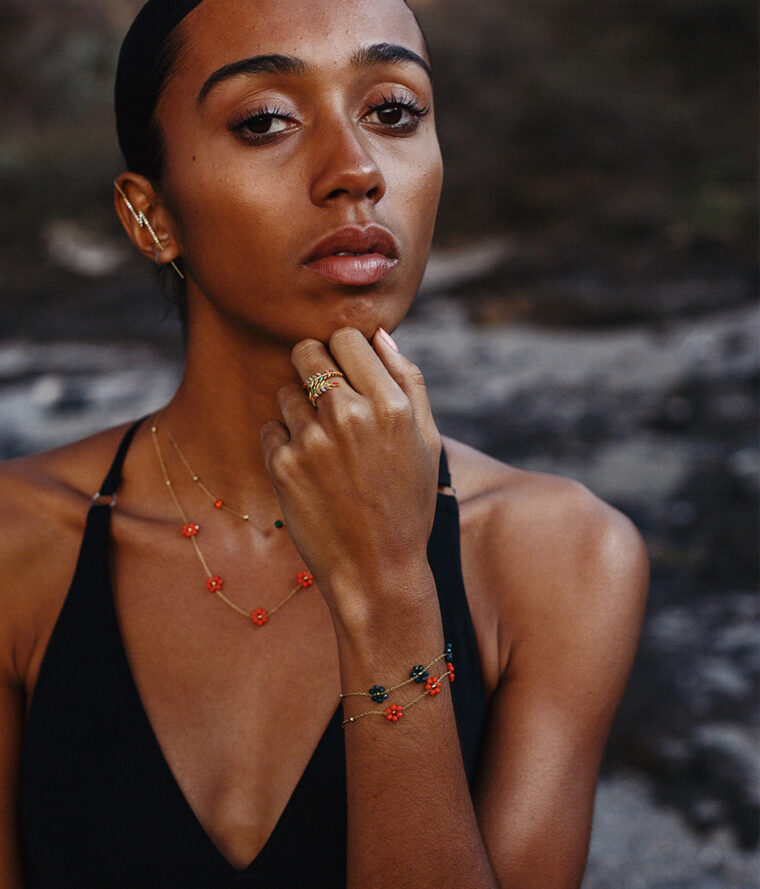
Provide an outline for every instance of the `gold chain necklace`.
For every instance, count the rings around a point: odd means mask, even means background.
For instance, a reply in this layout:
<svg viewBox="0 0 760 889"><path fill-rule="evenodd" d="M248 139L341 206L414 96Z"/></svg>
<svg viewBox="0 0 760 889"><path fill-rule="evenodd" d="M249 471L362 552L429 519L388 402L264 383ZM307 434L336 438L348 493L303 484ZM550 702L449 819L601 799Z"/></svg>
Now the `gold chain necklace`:
<svg viewBox="0 0 760 889"><path fill-rule="evenodd" d="M191 466L173 435L161 412L156 417L156 426L161 420L168 438L177 455L187 470L193 482L211 501L216 509L220 510L224 510L247 522L251 521L248 513L244 513L228 505L223 499L218 497L209 490L200 477ZM278 519L274 522L274 526L279 529L284 528L284 523L282 519Z"/></svg>
<svg viewBox="0 0 760 889"><path fill-rule="evenodd" d="M158 429L157 424L160 414L154 418L151 427L151 435L158 460L166 485L176 509L182 520L181 535L190 541L206 575L206 589L215 594L218 598L235 611L253 622L254 626L261 627L267 623L270 617L290 601L299 590L310 587L313 583L313 576L306 570L297 573L297 583L282 600L269 610L260 607L250 611L238 605L223 592L224 579L212 571L197 541L200 527L196 522L191 521L178 499L165 462L158 438Z"/></svg>

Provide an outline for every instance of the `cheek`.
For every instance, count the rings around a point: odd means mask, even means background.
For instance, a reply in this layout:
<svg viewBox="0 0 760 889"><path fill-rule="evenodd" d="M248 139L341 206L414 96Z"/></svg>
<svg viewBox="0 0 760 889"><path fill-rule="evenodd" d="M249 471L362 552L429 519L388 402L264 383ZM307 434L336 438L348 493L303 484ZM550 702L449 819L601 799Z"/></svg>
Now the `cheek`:
<svg viewBox="0 0 760 889"><path fill-rule="evenodd" d="M443 180L443 161L437 136L433 136L431 140L432 144L428 151L425 163L421 165L421 180L430 198L437 207Z"/></svg>
<svg viewBox="0 0 760 889"><path fill-rule="evenodd" d="M421 262L425 262L432 238L442 185L443 173L440 154L436 153L432 158L427 158L414 167L411 175L407 175L403 191L399 196L403 202L409 233L417 248L415 252L421 255Z"/></svg>
<svg viewBox="0 0 760 889"><path fill-rule="evenodd" d="M424 237L423 231L432 233L440 196L443 178L443 172L441 156L436 143L434 151L430 151L413 169L412 174L407 180L407 186L405 198L409 206L414 208L416 216L420 226L420 234Z"/></svg>
<svg viewBox="0 0 760 889"><path fill-rule="evenodd" d="M429 221L431 232L434 225L439 203L443 181L443 169L442 162L439 155L438 160L435 164L427 168L422 174L420 190L421 191L420 200L424 202L429 216Z"/></svg>
<svg viewBox="0 0 760 889"><path fill-rule="evenodd" d="M183 197L177 207L177 217L180 221L183 255L190 271L196 270L194 277L204 277L212 267L218 271L227 267L231 271L240 270L241 265L264 269L282 249L292 225L292 214L286 211L292 205L287 185L270 176L244 178L226 175L209 177L181 184Z"/></svg>

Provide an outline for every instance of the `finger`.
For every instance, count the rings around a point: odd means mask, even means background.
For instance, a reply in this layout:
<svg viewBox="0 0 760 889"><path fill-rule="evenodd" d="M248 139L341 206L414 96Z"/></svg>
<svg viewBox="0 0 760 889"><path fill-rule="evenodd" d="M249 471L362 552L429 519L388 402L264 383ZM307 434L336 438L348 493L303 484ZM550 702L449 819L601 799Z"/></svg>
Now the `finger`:
<svg viewBox="0 0 760 889"><path fill-rule="evenodd" d="M287 428L283 424L276 420L272 420L264 424L260 430L260 439L265 465L271 477L272 473L271 468L273 458L277 451L289 442L290 438Z"/></svg>
<svg viewBox="0 0 760 889"><path fill-rule="evenodd" d="M335 361L329 354L323 343L313 339L305 339L295 345L291 354L291 360L303 382L304 390L310 378L322 373L337 372L341 376L332 378L326 381L327 391L319 394L318 398L331 392L335 389L341 389L350 392L351 390L349 382ZM304 396L309 400L308 390Z"/></svg>
<svg viewBox="0 0 760 889"><path fill-rule="evenodd" d="M306 425L314 420L314 410L306 394L301 386L287 385L278 390L277 401L288 431L291 438L298 436Z"/></svg>
<svg viewBox="0 0 760 889"><path fill-rule="evenodd" d="M330 353L350 379L352 388L360 394L375 400L396 400L402 393L373 348L361 332L353 328L342 328L335 331L330 337L329 346Z"/></svg>
<svg viewBox="0 0 760 889"><path fill-rule="evenodd" d="M293 347L291 354L291 360L303 383L312 375L327 371L341 371L333 358L328 352L324 344L314 339L303 339Z"/></svg>
<svg viewBox="0 0 760 889"><path fill-rule="evenodd" d="M372 340L372 344L380 360L390 375L410 401L418 425L431 447L440 447L440 435L434 421L423 376L419 368L407 359L399 350L391 336L379 327Z"/></svg>

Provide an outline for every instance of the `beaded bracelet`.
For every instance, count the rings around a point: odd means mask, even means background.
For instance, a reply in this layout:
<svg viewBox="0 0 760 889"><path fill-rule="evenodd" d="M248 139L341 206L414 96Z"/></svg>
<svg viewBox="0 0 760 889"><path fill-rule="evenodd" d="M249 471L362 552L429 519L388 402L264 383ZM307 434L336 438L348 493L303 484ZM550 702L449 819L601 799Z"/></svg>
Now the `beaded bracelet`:
<svg viewBox="0 0 760 889"><path fill-rule="evenodd" d="M425 690L420 694L404 705L391 704L383 710L370 710L345 719L342 723L343 728L350 723L369 715L380 715L394 723L401 719L405 711L428 695L435 696L441 692L441 680L434 676L430 676L430 668L442 659L446 659L446 674L451 684L454 680L453 649L452 644L447 642L444 652L427 665L416 665L411 668L409 678L389 688L376 684L366 692L352 692L339 694L341 699L352 696L367 696L377 703L383 703L388 697L390 693L410 683L420 684L425 681Z"/></svg>
<svg viewBox="0 0 760 889"><path fill-rule="evenodd" d="M377 703L383 703L388 697L390 693L412 682L419 684L428 678L430 668L444 658L450 663L453 659L453 644L446 642L444 653L437 657L426 666L418 665L412 667L409 678L389 688L376 684L367 691L340 693L340 699L352 696L367 696Z"/></svg>

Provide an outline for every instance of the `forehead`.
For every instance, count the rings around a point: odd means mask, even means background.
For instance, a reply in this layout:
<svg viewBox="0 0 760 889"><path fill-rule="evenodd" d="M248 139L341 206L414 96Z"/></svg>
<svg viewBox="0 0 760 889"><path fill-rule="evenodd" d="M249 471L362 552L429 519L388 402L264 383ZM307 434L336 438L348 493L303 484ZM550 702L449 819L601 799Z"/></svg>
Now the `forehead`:
<svg viewBox="0 0 760 889"><path fill-rule="evenodd" d="M253 55L275 53L295 56L319 68L351 58L358 47L381 43L401 44L426 58L427 54L422 35L411 11L402 0L204 0L182 21L183 52L178 71L198 79L204 78L218 67Z"/></svg>

